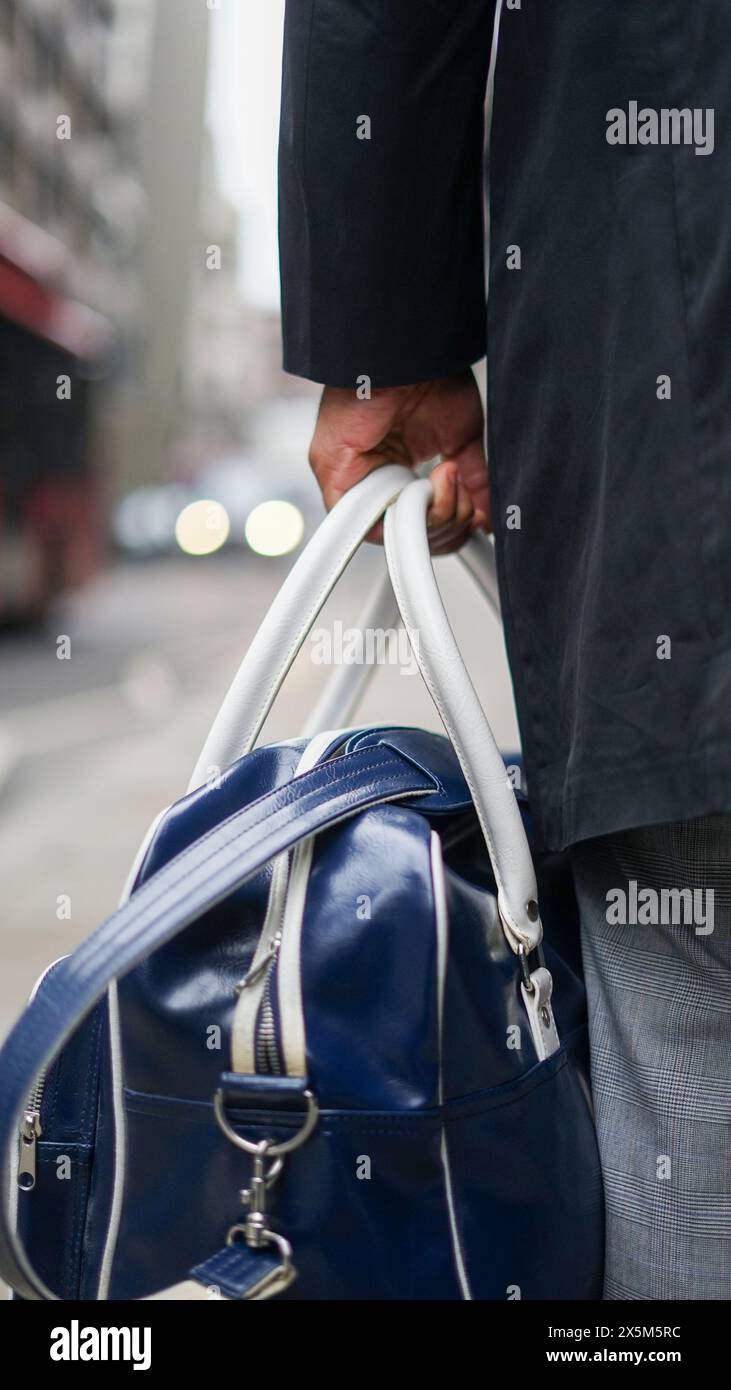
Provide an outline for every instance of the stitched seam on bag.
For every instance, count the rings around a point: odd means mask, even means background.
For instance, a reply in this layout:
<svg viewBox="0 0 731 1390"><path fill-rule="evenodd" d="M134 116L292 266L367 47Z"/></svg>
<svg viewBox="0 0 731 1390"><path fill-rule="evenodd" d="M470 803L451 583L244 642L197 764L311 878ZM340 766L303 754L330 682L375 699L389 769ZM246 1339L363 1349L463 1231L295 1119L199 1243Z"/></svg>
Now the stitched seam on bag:
<svg viewBox="0 0 731 1390"><path fill-rule="evenodd" d="M47 1132L57 1129L57 1110L64 1064L64 1059L68 1060L65 1047L61 1048L55 1063L56 1069L52 1090L52 1101L45 1127ZM92 1017L90 1029L90 1060L89 1071L91 1072L93 1058L93 1078L98 1076L100 1033L100 1020L95 1013ZM78 1121L69 1123L69 1129L74 1132L85 1134L88 1109L92 1087L86 1083L86 1078L82 1088L82 1100L81 1111ZM69 1138L66 1142L66 1146L80 1142ZM58 1127L63 1131L64 1125L59 1122ZM59 1143L65 1142L59 1139Z"/></svg>
<svg viewBox="0 0 731 1390"><path fill-rule="evenodd" d="M196 874L208 864L209 860L225 850L231 848L242 834L252 835L257 831L266 831L273 816L306 805L307 801L314 796L319 798L322 794L322 788L312 788L278 806L270 815L252 824L246 831L239 825L213 851L207 858L199 859L182 874L149 899L149 909L159 903L161 897L167 896L171 891L184 883L192 874ZM336 792L345 790L341 783L352 780L361 773L373 770L381 772L388 771L388 765L378 764L371 764L364 767L348 771L334 784ZM198 847L223 828L223 823L194 842L194 846L188 848ZM432 789L428 787L413 788L399 794L404 795L423 795ZM258 838L253 840L252 848L256 847L265 836L260 834ZM189 850L184 850L178 858L186 856ZM173 860L164 868L169 868L177 862ZM249 811L256 803L252 803L245 809ZM266 796L275 796L277 792L264 794ZM390 793L384 792L382 800L386 798ZM237 812L234 816L240 816L242 812ZM368 792L368 788L363 788L364 792ZM370 786L377 787L376 782ZM329 790L333 790L332 783Z"/></svg>
<svg viewBox="0 0 731 1390"><path fill-rule="evenodd" d="M92 1084L86 1089L90 1106L93 1097L93 1122L90 1126L92 1156L86 1183L86 1198L83 1215L83 1239L80 1247L78 1269L78 1287L80 1291L88 1269L90 1253L86 1240L89 1218L89 1209L95 1172L95 1164L99 1123L99 1107L101 1091L102 1043L106 1032L107 1010L103 1007L96 1007L96 1033L93 1053L94 1063ZM109 990L105 997L108 1005ZM105 1244L106 1240L107 1227L105 1227Z"/></svg>
<svg viewBox="0 0 731 1390"><path fill-rule="evenodd" d="M143 911L146 918L160 902L182 886L192 875L200 873L212 859L230 849L245 832L253 841L250 847L256 849L263 838L274 815L302 807L313 797L320 798L324 788L317 787L301 792L277 807L272 814L253 824L244 831L240 823L214 849L208 857L196 858L196 863L186 868L184 873L169 878L149 900ZM337 781L328 788L332 792L345 791L344 783L352 780L362 773L374 770L383 774L390 769L395 771L397 759L383 759L377 763L355 768L343 773L339 769ZM95 967L97 956L101 953L104 958L110 947L105 930L114 917L110 917L100 928L101 938L95 942L94 935L88 939L89 950L84 959L84 973ZM225 825L225 821L195 842L197 848L220 833ZM425 786L398 792L399 796L428 794L433 788ZM177 861L187 859L190 850L185 850L158 872L162 875L173 867ZM247 812L267 797L275 798L282 788L266 794L246 808ZM152 929L162 913L145 922L144 932ZM380 799L385 800L399 790L395 788L389 793L384 791ZM144 892L145 885L129 900L130 906L134 904L134 899ZM287 791L298 782L296 778L286 786ZM230 820L240 817L245 813L237 812ZM257 838L253 838L256 831L262 832ZM343 759L358 755L342 755ZM334 813L333 822L339 817ZM404 760L399 760L402 769ZM368 795L368 787L363 791ZM373 783L374 790L377 784Z"/></svg>
<svg viewBox="0 0 731 1390"><path fill-rule="evenodd" d="M38 1143L38 1163L55 1163L56 1157L62 1154L73 1152L79 1163L93 1156L94 1144L90 1142L74 1141L65 1142L40 1139Z"/></svg>
<svg viewBox="0 0 731 1390"><path fill-rule="evenodd" d="M126 1113L143 1117L201 1125L214 1123L213 1107L210 1102L127 1092L125 1096ZM232 1123L242 1128L269 1127L292 1133L301 1126L302 1114L290 1112L289 1117L264 1110L257 1114L242 1109L231 1112ZM394 1116L394 1127L399 1126L405 1133L408 1126L416 1132L426 1126L440 1127L441 1118L438 1112L427 1111L411 1116ZM363 1111L363 1118L356 1114L328 1114L319 1122L323 1133L333 1122L337 1130L348 1128L359 1129L368 1124L368 1111ZM391 1124L387 1114L375 1112L375 1123L380 1126Z"/></svg>
<svg viewBox="0 0 731 1390"><path fill-rule="evenodd" d="M82 1211L86 1204L90 1166L85 1163L74 1170L72 1203L73 1201L72 1214L71 1239L68 1244L66 1259L64 1263L64 1285L70 1292L72 1298L78 1298L82 1242L85 1224L82 1220Z"/></svg>
<svg viewBox="0 0 731 1390"><path fill-rule="evenodd" d="M63 1048L59 1053L56 1063L56 1072L53 1080L52 1095L52 1101L47 1124L47 1128L54 1129L56 1124L56 1115L60 1085L64 1056Z"/></svg>
<svg viewBox="0 0 731 1390"><path fill-rule="evenodd" d="M102 952L102 967L106 966L106 958L109 952L109 944L104 935L101 940L95 943L93 948L84 959L84 965L85 973L96 970L98 966L96 957ZM158 904L161 896L166 896L181 885L191 874L204 867L208 861L204 859L171 884L164 888L151 901L145 911L145 915L149 914L151 908ZM393 792L385 792L377 798L373 798L368 806L360 809L370 809L382 804L391 802L394 794ZM397 793L401 799L407 796L421 796L429 793L432 788L426 787L417 787L404 791ZM225 846L217 848L209 858L214 858L221 852L222 848L230 849L238 837L242 833L240 829L225 842ZM165 910L145 923L142 934L146 935L155 928ZM346 812L335 815L327 824L329 828L347 818ZM110 922L114 920L113 916L99 927L99 934L104 933ZM352 778L357 775L357 771L349 772L344 780ZM267 822L260 822L252 828L256 829L261 828L262 823L266 829ZM289 803L287 807L280 807L280 810L292 809L293 803ZM309 792L302 799L303 803L313 793ZM90 947L94 941L93 936L87 940ZM229 866L228 859L222 868L226 870ZM139 934L139 928L133 939L138 939ZM133 969L135 965L131 965L127 969ZM159 947L150 947L151 951ZM256 841L254 847L260 842ZM209 909L203 908L203 912ZM173 936L178 933L174 931Z"/></svg>
<svg viewBox="0 0 731 1390"><path fill-rule="evenodd" d="M552 1080L562 1072L568 1064L568 1056L563 1054L559 1063L549 1071L538 1077L521 1089L517 1089L513 1095L498 1099L490 1103L480 1103L473 1106L465 1103L463 1107L461 1102L456 1103L461 1106L459 1112L452 1111L445 1114L444 1121L446 1125L467 1118L472 1118L478 1114L489 1113L506 1108L523 1100L541 1086Z"/></svg>
<svg viewBox="0 0 731 1390"><path fill-rule="evenodd" d="M300 780L295 776L288 782L263 794L226 819L197 839L164 867L169 868L179 859L186 855L190 849L203 845L225 827L226 823L242 815L244 810L248 812L269 799L273 799L278 795L287 791ZM344 774L338 767L337 782L330 784L329 791L333 785L337 788L341 780L344 782L352 779L362 772L394 769L398 765L403 769L404 759L399 757L363 765L359 768L347 770ZM311 788L301 794L297 789L291 800L285 800L276 810L294 809L299 802L304 803L310 795L322 795L323 788ZM219 848L227 847L242 833L240 825ZM350 754L344 754L334 761L340 764L348 760L361 756L357 751ZM253 823L251 829L255 830L266 824L271 817L267 817L261 821ZM184 877L195 870L190 868ZM422 794L422 789L417 789L417 794ZM303 773L303 778L310 775Z"/></svg>
<svg viewBox="0 0 731 1390"><path fill-rule="evenodd" d="M98 1086L100 1055L101 1031L101 1012L96 1008L91 1021L91 1031L89 1067L89 1084L84 1084L83 1090L84 1098L80 1126L82 1134L86 1134L86 1124L93 1090L95 1110L98 1103Z"/></svg>
<svg viewBox="0 0 731 1390"><path fill-rule="evenodd" d="M568 1065L569 1057L563 1044L561 1051L553 1056L558 1059L552 1066L552 1058L538 1064L522 1077L507 1084L512 1087L510 1094L474 1100L470 1097L445 1102L441 1112L423 1112L409 1119L400 1115L392 1124L385 1115L374 1123L355 1115L336 1115L321 1119L319 1131L324 1137L333 1138L339 1135L386 1135L417 1136L426 1129L437 1134L442 1125L506 1108L520 1101L559 1074ZM185 1113L181 1109L175 1114L176 1098L155 1097L164 1103L157 1108L152 1101L149 1106L136 1097L132 1099L127 1092L126 1101L127 1114L168 1122L174 1117L177 1122L195 1125L208 1125L213 1123L212 1108L208 1102L178 1101L179 1106L199 1105L201 1114ZM295 1122L288 1124L282 1122L282 1117L266 1113L259 1118L233 1119L234 1124L243 1129L279 1129L286 1132L295 1129Z"/></svg>

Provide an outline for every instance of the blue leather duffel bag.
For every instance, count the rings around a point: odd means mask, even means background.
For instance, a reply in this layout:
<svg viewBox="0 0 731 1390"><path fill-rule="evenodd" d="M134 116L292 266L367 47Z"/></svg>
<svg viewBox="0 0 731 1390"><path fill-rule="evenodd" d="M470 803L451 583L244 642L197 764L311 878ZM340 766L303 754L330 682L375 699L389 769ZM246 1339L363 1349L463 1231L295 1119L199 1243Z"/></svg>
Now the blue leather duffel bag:
<svg viewBox="0 0 731 1390"><path fill-rule="evenodd" d="M158 817L139 854L121 907L70 956L50 967L0 1054L0 1116L6 1201L0 1222L0 1272L23 1299L145 1299L589 1299L600 1298L603 1248L601 1179L588 1089L584 991L575 968L551 943L563 936L576 957L575 910L570 874L561 855L533 862L526 834L528 807L517 797L460 657L432 572L425 523L431 485L395 465L374 473L340 501L296 563L249 651L205 746L187 796ZM384 511L388 568L400 615L448 737L400 726L330 727L272 746L254 746L274 696L332 587L358 545ZM484 536L469 543L463 559L484 590L490 591L492 548ZM361 671L343 667L327 700L341 713L354 697Z"/></svg>

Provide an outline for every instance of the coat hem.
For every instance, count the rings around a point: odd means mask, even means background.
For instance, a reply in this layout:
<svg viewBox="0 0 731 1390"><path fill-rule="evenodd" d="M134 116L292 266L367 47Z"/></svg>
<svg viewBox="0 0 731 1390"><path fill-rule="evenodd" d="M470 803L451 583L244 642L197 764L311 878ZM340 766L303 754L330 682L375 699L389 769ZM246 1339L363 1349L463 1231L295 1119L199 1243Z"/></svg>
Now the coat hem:
<svg viewBox="0 0 731 1390"><path fill-rule="evenodd" d="M559 799L542 801L540 816L542 837L549 849L562 850L581 841L640 827L731 812L731 749L724 745L727 754L713 757L713 771L709 772L709 750L683 756L663 764L634 769L620 778L608 779L599 772L584 773L566 780L566 793ZM617 785L624 787L621 799L617 797Z"/></svg>

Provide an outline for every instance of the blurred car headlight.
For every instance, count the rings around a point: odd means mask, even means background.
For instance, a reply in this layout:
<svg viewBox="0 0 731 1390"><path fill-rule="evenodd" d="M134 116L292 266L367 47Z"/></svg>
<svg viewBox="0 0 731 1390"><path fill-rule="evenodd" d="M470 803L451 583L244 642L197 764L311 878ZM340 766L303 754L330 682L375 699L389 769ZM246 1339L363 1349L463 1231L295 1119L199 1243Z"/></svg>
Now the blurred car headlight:
<svg viewBox="0 0 731 1390"><path fill-rule="evenodd" d="M273 499L258 505L252 510L247 519L245 529L246 540L251 549L259 555L272 557L284 555L292 551L301 543L305 528L304 518L299 508L291 502Z"/></svg>
<svg viewBox="0 0 731 1390"><path fill-rule="evenodd" d="M189 555L202 556L213 553L221 548L227 541L230 531L230 523L227 511L220 502L209 499L200 499L188 504L179 514L175 526L175 535L178 545L183 552Z"/></svg>

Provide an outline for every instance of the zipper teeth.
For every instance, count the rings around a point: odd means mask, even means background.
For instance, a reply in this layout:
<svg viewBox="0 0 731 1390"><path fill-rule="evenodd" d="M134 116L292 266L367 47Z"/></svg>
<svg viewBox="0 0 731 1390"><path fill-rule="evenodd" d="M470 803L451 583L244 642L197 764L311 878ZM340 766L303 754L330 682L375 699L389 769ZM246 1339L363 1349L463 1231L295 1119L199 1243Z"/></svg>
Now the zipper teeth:
<svg viewBox="0 0 731 1390"><path fill-rule="evenodd" d="M32 1090L29 1096L26 1108L26 1113L31 1115L40 1113L44 1092L47 1072L45 1067L37 1077Z"/></svg>
<svg viewBox="0 0 731 1390"><path fill-rule="evenodd" d="M18 1182L23 1191L32 1191L36 1184L36 1144L42 1133L40 1122L40 1116L47 1076L47 1067L43 1067L37 1075L27 1100L20 1126L20 1147L18 1169ZM40 988L54 969L66 957L60 957L48 965L36 982L30 997L30 1003L34 1000ZM29 1177L27 1183L21 1182L21 1175ZM23 1156L28 1150L27 1166Z"/></svg>
<svg viewBox="0 0 731 1390"><path fill-rule="evenodd" d="M26 1115L39 1115L43 1098L47 1074L47 1067L43 1067L37 1076L29 1096L25 1111ZM46 980L56 967L68 957L62 956L53 961L46 967L37 980L31 993L29 1003L33 1001Z"/></svg>
<svg viewBox="0 0 731 1390"><path fill-rule="evenodd" d="M275 958L273 958L268 967L265 980L263 994L257 1021L255 1055L256 1070L273 1074L281 1074L281 1063L277 1044L276 1025L272 998Z"/></svg>

